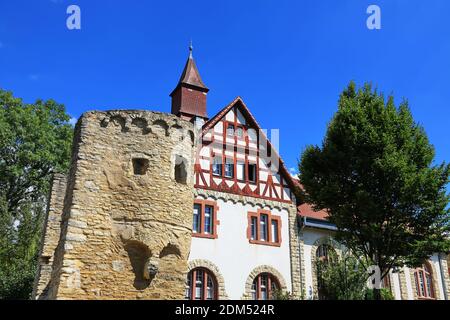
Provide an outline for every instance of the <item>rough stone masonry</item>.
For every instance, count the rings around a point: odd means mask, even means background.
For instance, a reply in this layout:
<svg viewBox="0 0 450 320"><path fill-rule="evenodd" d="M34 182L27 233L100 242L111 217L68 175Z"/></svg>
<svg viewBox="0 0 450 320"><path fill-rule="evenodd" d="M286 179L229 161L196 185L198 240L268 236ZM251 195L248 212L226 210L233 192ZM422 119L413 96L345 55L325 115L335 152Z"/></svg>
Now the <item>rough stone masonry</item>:
<svg viewBox="0 0 450 320"><path fill-rule="evenodd" d="M180 299L184 297L185 284L191 240L193 188L193 165L195 142L195 132L192 124L174 115L156 112L123 110L84 113L76 125L70 172L67 177L59 175L55 176L48 210L38 271L33 292L34 299Z"/></svg>

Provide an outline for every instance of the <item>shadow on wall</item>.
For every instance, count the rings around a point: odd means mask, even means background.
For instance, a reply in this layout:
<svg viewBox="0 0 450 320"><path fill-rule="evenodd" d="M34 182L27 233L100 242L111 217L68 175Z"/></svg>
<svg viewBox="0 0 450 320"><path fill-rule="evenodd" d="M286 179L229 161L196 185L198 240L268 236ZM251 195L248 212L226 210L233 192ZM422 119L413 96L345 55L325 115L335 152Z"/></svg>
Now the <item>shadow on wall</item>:
<svg viewBox="0 0 450 320"><path fill-rule="evenodd" d="M127 253L130 260L135 277L133 285L136 289L141 290L147 288L150 284L154 277L154 276L150 277L149 279L145 279L144 276L145 267L147 262L151 256L151 253L148 247L140 242L131 240L125 244L125 249Z"/></svg>

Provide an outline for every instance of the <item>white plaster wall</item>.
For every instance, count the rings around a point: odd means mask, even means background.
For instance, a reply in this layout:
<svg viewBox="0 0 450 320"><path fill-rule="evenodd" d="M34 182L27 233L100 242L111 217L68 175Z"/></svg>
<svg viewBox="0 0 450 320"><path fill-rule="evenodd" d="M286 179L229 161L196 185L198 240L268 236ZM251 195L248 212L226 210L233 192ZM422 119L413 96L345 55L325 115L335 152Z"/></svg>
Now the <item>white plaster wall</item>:
<svg viewBox="0 0 450 320"><path fill-rule="evenodd" d="M282 211L275 209L263 208L271 211L272 215L281 216L281 236L282 242L280 247L275 247L262 245L250 244L247 238L248 212L256 212L258 208L240 203L235 204L230 201L224 202L221 198L217 202L219 207L218 214L218 219L220 223L217 228L218 238L214 239L192 238L191 250L189 260L202 259L209 260L217 266L224 278L226 291L230 299L240 299L244 293L246 280L253 269L261 265L267 265L271 266L280 272L286 283L288 291L292 291L291 280L291 271L289 245L289 233L288 212L284 208Z"/></svg>

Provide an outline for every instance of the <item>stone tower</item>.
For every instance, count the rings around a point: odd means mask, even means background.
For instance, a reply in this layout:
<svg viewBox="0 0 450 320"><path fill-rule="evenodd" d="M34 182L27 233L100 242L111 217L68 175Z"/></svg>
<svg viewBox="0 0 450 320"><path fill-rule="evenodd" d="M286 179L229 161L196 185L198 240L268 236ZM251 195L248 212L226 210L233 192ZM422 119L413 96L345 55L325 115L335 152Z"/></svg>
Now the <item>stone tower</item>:
<svg viewBox="0 0 450 320"><path fill-rule="evenodd" d="M191 241L193 190L193 157L195 138L193 124L174 115L156 112L119 110L103 112L96 111L84 113L76 125L71 167L68 177L59 176L55 177L51 196L38 273L33 294L35 299L180 299L184 297L187 262Z"/></svg>

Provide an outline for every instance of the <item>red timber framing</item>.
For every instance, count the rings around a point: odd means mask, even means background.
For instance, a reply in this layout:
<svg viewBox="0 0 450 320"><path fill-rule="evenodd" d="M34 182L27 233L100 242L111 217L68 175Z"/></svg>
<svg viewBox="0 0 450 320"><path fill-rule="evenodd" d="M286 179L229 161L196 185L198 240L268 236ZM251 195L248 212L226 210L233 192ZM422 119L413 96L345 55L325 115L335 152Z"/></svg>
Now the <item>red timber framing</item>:
<svg viewBox="0 0 450 320"><path fill-rule="evenodd" d="M248 217L247 238L251 244L254 244L270 246L280 247L282 242L281 229L282 225L282 221L280 216L272 215L270 211L266 210L257 210L257 212L248 212ZM266 234L267 232L266 240L261 240L261 216L267 216L266 227ZM256 219L255 232L255 237L252 237L252 219ZM277 239L274 239L275 235L274 235L272 230L272 226L273 220L276 224L276 231Z"/></svg>
<svg viewBox="0 0 450 320"><path fill-rule="evenodd" d="M194 237L203 238L216 239L218 238L217 227L221 222L217 219L219 207L215 201L196 199L194 201L194 209L197 204L200 208L200 213L199 211L200 219L199 228L200 232L194 232L193 230L192 236ZM205 233L204 229L205 223L205 206L209 206L213 208L212 219L211 218L212 228L212 234Z"/></svg>
<svg viewBox="0 0 450 320"><path fill-rule="evenodd" d="M287 203L291 203L290 194L286 195L284 191L288 187L292 193L296 185L286 168L282 160L265 135L260 137L261 128L239 96L231 103L205 124L202 130L203 142L203 147L209 147L209 155L197 153L197 163L195 167L195 188L224 192ZM260 153L259 148L260 141L267 142L267 147L279 161L279 171L277 175L280 180L275 183L272 172L266 168L260 167ZM216 156L222 161L222 170L221 175L213 175L213 163ZM225 177L225 166L226 160L233 162L233 177ZM238 179L237 172L237 162L244 163L244 179ZM254 181L249 180L249 165L256 165ZM238 123L238 109L246 120L246 124ZM250 141L248 132L251 128L256 134L256 140ZM222 133L215 132L214 128L218 123L222 123ZM227 120L226 115L231 111L235 112L233 121ZM201 167L200 160L209 163L209 168ZM261 177L262 172L268 177L264 182ZM237 130L242 130L242 138L237 134ZM213 149L220 149L221 153L215 153ZM232 127L234 134L230 135ZM231 138L234 142L226 141ZM222 140L216 138L220 135ZM204 138L209 133L210 137ZM252 142L256 147L251 146Z"/></svg>

